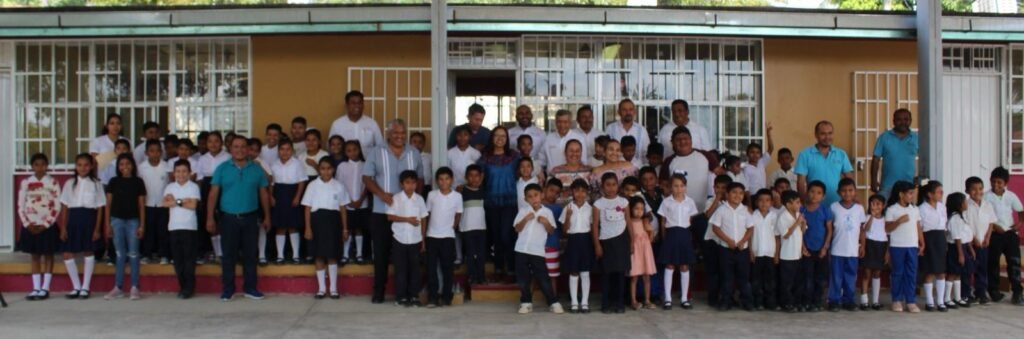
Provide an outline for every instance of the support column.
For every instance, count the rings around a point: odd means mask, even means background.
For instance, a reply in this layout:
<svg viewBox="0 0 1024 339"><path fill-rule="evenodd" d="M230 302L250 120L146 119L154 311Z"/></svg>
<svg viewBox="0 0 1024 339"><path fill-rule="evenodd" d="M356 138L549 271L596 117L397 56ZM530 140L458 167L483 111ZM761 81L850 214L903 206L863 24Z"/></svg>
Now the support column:
<svg viewBox="0 0 1024 339"><path fill-rule="evenodd" d="M15 68L15 47L13 41L0 41L0 120L5 127L0 128L0 150L0 159L7 159L0 162L0 204L0 215L3 219L0 223L0 252L11 252L14 248L14 240L16 217L14 207L15 203L14 198L16 194L14 186L14 177L16 160L15 155L14 136L15 116L14 83L13 72Z"/></svg>
<svg viewBox="0 0 1024 339"><path fill-rule="evenodd" d="M432 0L431 7L431 148L433 168L428 169L432 176L436 168L447 165L447 141L449 129L447 50L447 0Z"/></svg>
<svg viewBox="0 0 1024 339"><path fill-rule="evenodd" d="M918 63L918 112L920 149L919 150L919 178L941 179L944 175L942 166L943 160L943 155L941 151L941 141L943 137L943 112L941 102L942 86L942 48L941 27L942 9L940 1L918 1L916 16Z"/></svg>

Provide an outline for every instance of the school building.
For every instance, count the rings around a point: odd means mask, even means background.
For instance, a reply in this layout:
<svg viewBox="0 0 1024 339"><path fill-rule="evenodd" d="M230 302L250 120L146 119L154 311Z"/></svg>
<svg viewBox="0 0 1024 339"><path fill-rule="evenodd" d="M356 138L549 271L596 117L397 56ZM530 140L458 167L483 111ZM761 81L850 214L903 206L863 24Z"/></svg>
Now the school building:
<svg viewBox="0 0 1024 339"><path fill-rule="evenodd" d="M69 175L75 155L88 150L88 142L99 134L107 113L119 113L124 118L126 136L138 143L144 121L157 121L171 133L193 138L203 130L230 130L261 137L268 122L286 124L295 116L305 116L312 126L325 130L344 112L343 93L357 88L366 94L366 112L382 123L397 116L428 136L437 165L449 127L463 123L469 103L482 102L488 110L486 124L512 123L516 104L531 105L538 125L552 130L555 110L593 105L598 127L615 120L615 106L622 97L636 101L641 121L653 135L670 117L669 103L676 98L690 101L691 117L708 129L719 148L738 152L751 142L763 142L766 121L774 125L775 146L799 150L814 143L813 126L819 120L831 120L836 126L835 144L850 153L861 189L867 189L874 138L891 126L891 113L902 106L914 112L914 126L925 119L932 128L925 133L921 150L949 191L960 190L966 176L983 176L999 164L1024 175L1024 15L927 15L902 12L858 12L730 8L655 8L450 5L438 0L433 5L293 6L229 8L111 8L0 10L0 157L0 214L0 251L11 251L16 238L15 186L28 173L30 154L43 151L51 156L51 168L58 174ZM941 90L919 98L919 59L935 66L925 76ZM925 118L917 113L926 100L941 113ZM1024 194L1024 176L1011 180L1018 194ZM919 58L919 46L931 47L931 58ZM933 34L924 42L918 32Z"/></svg>

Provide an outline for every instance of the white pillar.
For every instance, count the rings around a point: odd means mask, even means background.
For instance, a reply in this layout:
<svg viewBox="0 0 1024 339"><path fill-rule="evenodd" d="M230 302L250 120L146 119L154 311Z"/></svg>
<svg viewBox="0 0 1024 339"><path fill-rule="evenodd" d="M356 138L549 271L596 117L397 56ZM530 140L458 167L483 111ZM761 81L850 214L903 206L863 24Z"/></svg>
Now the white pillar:
<svg viewBox="0 0 1024 339"><path fill-rule="evenodd" d="M0 41L0 118L4 126L0 132L0 159L7 159L0 162L0 214L3 218L0 222L0 252L11 252L14 247L15 218L14 204L15 190L14 186L15 154L14 136L15 116L14 84L13 73L15 62L15 50L14 43L9 41Z"/></svg>
<svg viewBox="0 0 1024 339"><path fill-rule="evenodd" d="M919 178L942 178L943 174L941 145L943 116L941 104L942 84L942 49L941 26L942 10L940 1L918 1L916 16L918 63L918 112L920 148L919 153Z"/></svg>
<svg viewBox="0 0 1024 339"><path fill-rule="evenodd" d="M438 168L447 164L447 140L449 132L448 89L447 58L447 0L432 0L431 7L431 134L431 148L433 168L429 169L431 174Z"/></svg>

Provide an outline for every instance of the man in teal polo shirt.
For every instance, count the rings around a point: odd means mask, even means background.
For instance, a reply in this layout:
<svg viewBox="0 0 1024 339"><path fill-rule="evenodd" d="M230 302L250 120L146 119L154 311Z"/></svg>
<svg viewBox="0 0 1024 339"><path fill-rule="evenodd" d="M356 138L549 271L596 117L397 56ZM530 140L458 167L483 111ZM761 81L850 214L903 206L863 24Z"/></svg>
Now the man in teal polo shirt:
<svg viewBox="0 0 1024 339"><path fill-rule="evenodd" d="M880 135L876 141L871 164L871 191L888 197L893 184L898 181L914 182L915 172L915 163L919 147L918 134L910 129L912 119L910 111L904 108L900 108L893 113L893 128ZM878 176L881 161L882 176L880 182Z"/></svg>
<svg viewBox="0 0 1024 339"><path fill-rule="evenodd" d="M802 197L806 197L808 183L817 180L822 181L826 187L826 195L822 205L826 208L839 199L837 191L839 181L843 178L853 178L853 170L847 153L843 150L832 145L834 128L830 121L820 121L815 126L815 136L817 143L806 148L799 153L794 171L798 176L798 190Z"/></svg>
<svg viewBox="0 0 1024 339"><path fill-rule="evenodd" d="M212 234L220 234L223 251L222 268L222 301L230 301L235 291L235 267L239 250L241 248L243 267L243 289L245 297L256 300L264 299L263 295L257 288L257 267L259 226L269 230L270 210L268 181L262 167L247 158L247 138L240 137L232 140L229 149L232 159L224 162L214 170L207 204L218 208L207 208L206 223L207 230ZM262 224L257 225L257 216L261 206L263 215ZM214 217L216 212L220 214L219 222Z"/></svg>

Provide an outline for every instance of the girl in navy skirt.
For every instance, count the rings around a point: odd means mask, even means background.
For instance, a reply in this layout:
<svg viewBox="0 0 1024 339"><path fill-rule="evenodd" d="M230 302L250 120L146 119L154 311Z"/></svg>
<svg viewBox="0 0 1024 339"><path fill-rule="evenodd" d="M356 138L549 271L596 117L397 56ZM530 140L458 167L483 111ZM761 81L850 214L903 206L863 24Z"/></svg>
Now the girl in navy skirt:
<svg viewBox="0 0 1024 339"><path fill-rule="evenodd" d="M60 200L63 205L61 217L60 238L62 242L60 249L64 254L64 262L73 287L72 292L65 296L69 299L87 299L90 295L90 285L95 263L94 251L95 241L100 239L100 225L102 214L99 210L106 205L106 201L103 187L96 175L95 161L90 154L83 153L76 156L75 163L75 177L65 183ZM82 256L84 261L84 273L80 281L75 260L76 254Z"/></svg>
<svg viewBox="0 0 1024 339"><path fill-rule="evenodd" d="M861 235L864 245L860 250L861 259L859 265L865 270L861 282L861 310L871 309L880 311L882 307L879 300L881 276L882 271L888 263L889 259L888 248L888 237L885 227L884 213L885 207L885 197L876 194L869 197L869 215ZM870 280L870 304L868 298L869 282Z"/></svg>
<svg viewBox="0 0 1024 339"><path fill-rule="evenodd" d="M594 243L595 255L600 261L604 273L602 285L604 291L602 297L602 313L624 313L625 274L629 272L631 267L631 242L629 232L626 232L628 203L626 199L618 195L618 178L615 173L605 173L600 180L601 185L602 197L595 201L593 213L595 221L592 230L592 239Z"/></svg>
<svg viewBox="0 0 1024 339"><path fill-rule="evenodd" d="M285 237L288 236L292 247L292 264L299 264L299 231L303 223L300 204L307 179L304 165L294 156L292 142L286 139L280 141L278 145L278 160L275 160L271 166L273 184L271 188L272 193L271 224L276 230L277 264L284 264Z"/></svg>
<svg viewBox="0 0 1024 339"><path fill-rule="evenodd" d="M921 223L925 244L920 261L919 269L924 275L923 293L926 300L926 311L934 311L947 312L944 299L946 263L947 259L947 236L946 231L948 220L946 208L942 201L943 193L941 184L937 181L930 181L921 187L919 209L921 217Z"/></svg>
<svg viewBox="0 0 1024 339"><path fill-rule="evenodd" d="M693 200L686 197L686 186L687 182L685 176L677 173L672 175L670 180L671 197L663 201L657 213L661 218L661 234L665 234L661 246L661 256L666 264L663 277L664 281L664 299L663 310L670 310L672 306L672 298L671 294L675 270L678 269L680 273L680 283L681 302L680 306L684 309L691 309L692 306L688 298L689 280L690 276L689 270L695 259L692 237L690 229L691 219L700 213Z"/></svg>
<svg viewBox="0 0 1024 339"><path fill-rule="evenodd" d="M368 222L371 212L369 204L370 196L362 181L362 172L365 159L362 153L360 142L356 140L351 140L344 143L344 156L345 160L337 165L335 178L345 186L352 202L346 208L346 214L351 226L350 231L353 236L346 239L342 249L341 264L347 264L350 260L350 251L355 241L355 262L359 264L366 264L369 257L369 244L364 243L364 239L369 241L369 237L363 237L369 234Z"/></svg>
<svg viewBox="0 0 1024 339"><path fill-rule="evenodd" d="M34 175L22 180L19 185L18 198L18 215L23 227L21 231L18 247L19 251L31 254L32 258L32 275L33 291L25 298L29 300L43 300L48 298L53 269L53 256L59 245L59 232L57 227L53 227L61 210L60 198L60 188L57 182L47 174L48 159L43 153L34 154L30 161Z"/></svg>
<svg viewBox="0 0 1024 339"><path fill-rule="evenodd" d="M946 207L948 221L947 232L947 240L948 246L946 268L946 286L944 291L947 308L954 309L961 307L969 308L971 304L961 298L961 277L968 278L973 274L975 252L971 243L974 239L974 229L968 225L963 213L967 208L967 196L958 192L952 194L947 198Z"/></svg>
<svg viewBox="0 0 1024 339"><path fill-rule="evenodd" d="M311 227L306 228L304 238L312 243L309 252L315 259L318 291L315 295L315 299L322 299L326 296L325 285L325 274L329 274L330 286L330 298L335 299L339 298L337 282L337 259L339 252L339 244L345 241L348 237L348 228L344 206L351 202L344 186L338 181L334 179L335 165L331 157L323 157L319 160L318 167L319 178L311 182L302 200L305 223Z"/></svg>
<svg viewBox="0 0 1024 339"><path fill-rule="evenodd" d="M570 313L589 313L590 272L593 266L594 251L592 236L593 208L588 201L590 186L585 179L576 179L571 185L573 200L563 210L558 221L564 225L563 229L567 237L567 245L561 259L561 266L569 275L569 289L571 301Z"/></svg>

